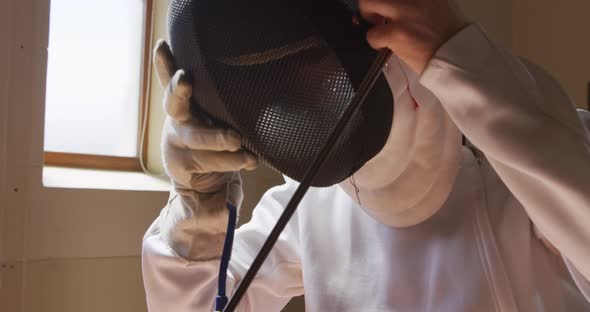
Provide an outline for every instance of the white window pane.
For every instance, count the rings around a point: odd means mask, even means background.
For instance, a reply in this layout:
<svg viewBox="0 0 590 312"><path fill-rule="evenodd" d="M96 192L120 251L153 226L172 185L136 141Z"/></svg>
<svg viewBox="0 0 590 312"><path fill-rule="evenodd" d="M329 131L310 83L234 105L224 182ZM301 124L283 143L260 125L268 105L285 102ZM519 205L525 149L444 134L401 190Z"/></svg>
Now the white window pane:
<svg viewBox="0 0 590 312"><path fill-rule="evenodd" d="M47 151L133 157L137 155L143 19L143 0L51 0L50 27L46 101L45 147Z"/></svg>

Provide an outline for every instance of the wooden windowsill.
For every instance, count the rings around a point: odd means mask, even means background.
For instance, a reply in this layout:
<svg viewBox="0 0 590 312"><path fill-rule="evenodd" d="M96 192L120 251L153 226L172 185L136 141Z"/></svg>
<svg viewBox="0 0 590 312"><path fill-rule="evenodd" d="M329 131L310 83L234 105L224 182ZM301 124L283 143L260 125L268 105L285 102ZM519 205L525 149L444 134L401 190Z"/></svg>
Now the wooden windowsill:
<svg viewBox="0 0 590 312"><path fill-rule="evenodd" d="M44 152L44 164L50 166L62 167L81 168L88 169L111 170L120 171L141 172L142 170L140 162L138 158L128 157L120 157L96 155L90 155L66 153L50 152Z"/></svg>

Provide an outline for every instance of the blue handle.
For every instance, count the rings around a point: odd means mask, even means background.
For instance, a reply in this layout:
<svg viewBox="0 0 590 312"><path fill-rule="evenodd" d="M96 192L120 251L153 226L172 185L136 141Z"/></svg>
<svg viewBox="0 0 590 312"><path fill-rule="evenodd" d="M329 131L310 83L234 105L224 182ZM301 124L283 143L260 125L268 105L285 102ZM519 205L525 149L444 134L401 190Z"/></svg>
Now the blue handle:
<svg viewBox="0 0 590 312"><path fill-rule="evenodd" d="M229 264L231 258L231 254L233 245L233 241L237 220L237 208L230 203L228 201L226 205L228 209L229 213L227 229L220 264L219 274L218 281L218 295L215 301L215 311L222 311L228 303L228 298L226 294L226 288L227 272Z"/></svg>

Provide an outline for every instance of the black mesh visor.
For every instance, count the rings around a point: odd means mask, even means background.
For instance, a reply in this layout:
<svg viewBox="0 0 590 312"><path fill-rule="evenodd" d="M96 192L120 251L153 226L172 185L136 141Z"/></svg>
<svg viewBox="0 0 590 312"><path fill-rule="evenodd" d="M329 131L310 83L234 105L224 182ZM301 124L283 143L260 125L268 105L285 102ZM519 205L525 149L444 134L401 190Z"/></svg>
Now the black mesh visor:
<svg viewBox="0 0 590 312"><path fill-rule="evenodd" d="M194 87L192 109L194 114L206 115L220 126L231 127L243 136L243 148L254 153L267 165L297 181L301 180L351 100L378 54L365 43L366 28L352 22L358 10L357 0L172 0L169 9L169 39L178 67L187 70L192 76ZM345 180L381 150L390 132L393 112L393 96L382 74L360 109L348 124L313 182L312 186L329 186Z"/></svg>

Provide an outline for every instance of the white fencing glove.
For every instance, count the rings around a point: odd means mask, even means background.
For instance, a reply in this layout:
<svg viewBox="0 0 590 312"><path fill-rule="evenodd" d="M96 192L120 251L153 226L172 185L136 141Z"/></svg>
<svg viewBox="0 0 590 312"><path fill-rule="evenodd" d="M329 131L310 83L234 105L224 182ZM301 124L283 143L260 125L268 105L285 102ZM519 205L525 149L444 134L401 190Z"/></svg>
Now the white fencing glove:
<svg viewBox="0 0 590 312"><path fill-rule="evenodd" d="M162 136L162 151L165 169L173 184L174 189L171 195L170 203L160 216L160 229L162 238L182 257L192 260L206 260L218 258L221 253L226 229L228 212L226 202L231 203L239 209L243 198L241 179L238 171L242 169L254 169L258 164L255 156L241 149L241 136L233 130L216 127L205 117L198 118L192 115L189 108L192 91L192 85L188 76L183 70L177 70L173 56L167 43L161 39L156 46L154 56L154 64L161 86L165 88L164 109L167 114Z"/></svg>

